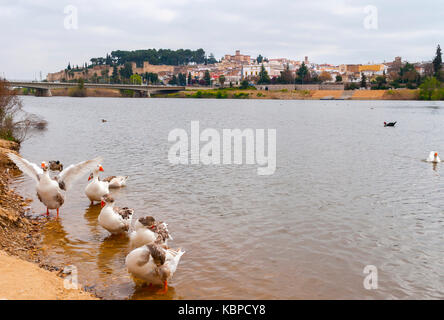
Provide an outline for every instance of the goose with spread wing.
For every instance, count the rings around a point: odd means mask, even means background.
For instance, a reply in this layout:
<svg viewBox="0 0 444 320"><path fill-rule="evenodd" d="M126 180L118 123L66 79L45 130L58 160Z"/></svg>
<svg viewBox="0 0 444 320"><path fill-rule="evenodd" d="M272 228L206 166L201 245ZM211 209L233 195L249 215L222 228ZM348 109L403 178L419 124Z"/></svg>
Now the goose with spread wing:
<svg viewBox="0 0 444 320"><path fill-rule="evenodd" d="M23 173L25 173L35 180L37 195L39 199L47 208L46 214L49 215L49 209L57 209L57 218L59 215L59 208L63 205L65 198L65 192L70 189L72 185L77 179L90 172L103 160L100 157L75 164L69 166L63 170L55 177L50 177L49 172L49 165L45 162L41 162L41 167L31 162L12 153L8 153L8 157L12 160Z"/></svg>

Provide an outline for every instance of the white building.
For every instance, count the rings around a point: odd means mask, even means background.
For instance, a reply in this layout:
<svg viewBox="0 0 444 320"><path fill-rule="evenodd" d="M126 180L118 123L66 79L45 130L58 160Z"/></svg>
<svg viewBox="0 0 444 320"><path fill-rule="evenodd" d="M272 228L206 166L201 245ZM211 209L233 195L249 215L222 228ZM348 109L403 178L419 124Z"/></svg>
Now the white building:
<svg viewBox="0 0 444 320"><path fill-rule="evenodd" d="M245 78L259 76L262 66L262 64L255 64L251 65L246 65L242 66L242 78ZM264 65L264 67L268 74L270 75L270 71L271 71L269 66Z"/></svg>

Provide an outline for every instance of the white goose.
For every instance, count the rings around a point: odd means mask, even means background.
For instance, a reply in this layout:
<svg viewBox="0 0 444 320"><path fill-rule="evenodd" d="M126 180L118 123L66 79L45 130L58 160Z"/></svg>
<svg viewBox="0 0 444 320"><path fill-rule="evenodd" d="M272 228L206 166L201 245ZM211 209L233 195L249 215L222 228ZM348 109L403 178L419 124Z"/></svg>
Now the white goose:
<svg viewBox="0 0 444 320"><path fill-rule="evenodd" d="M128 178L128 176L109 176L103 179L98 178L99 181L108 182L109 184L109 188L118 188L126 186L126 182ZM94 174L92 172L87 180L89 181L94 178Z"/></svg>
<svg viewBox="0 0 444 320"><path fill-rule="evenodd" d="M41 162L41 169L35 164L28 161L12 153L8 153L8 157L15 163L20 170L34 179L38 185L36 187L38 199L48 208L46 214L49 215L49 209L57 209L57 218L59 215L59 208L64 204L65 195L63 191L67 191L77 179L89 172L101 162L101 158L97 158L81 162L77 164L68 166L68 167L60 172L56 177L52 178L49 176L48 165L46 162Z"/></svg>
<svg viewBox="0 0 444 320"><path fill-rule="evenodd" d="M164 287L160 293L166 293L168 289L168 281L171 279L175 272L179 263L181 257L185 252L180 249L176 250L170 249L166 249L157 244L153 243L135 249L128 254L125 260L125 263L129 273L135 277L144 281L147 283L155 285L163 285Z"/></svg>
<svg viewBox="0 0 444 320"><path fill-rule="evenodd" d="M89 180L93 180L86 186L85 191L85 193L91 202L91 205L93 205L95 200L96 201L101 201L101 198L105 195L109 193L109 184L108 182L100 181L99 178L99 172L104 170L102 166L103 165L98 164L97 165L92 171L92 179L87 179Z"/></svg>
<svg viewBox="0 0 444 320"><path fill-rule="evenodd" d="M439 157L437 152L431 151L427 159L425 160L428 162L437 163L441 162L441 161Z"/></svg>
<svg viewBox="0 0 444 320"><path fill-rule="evenodd" d="M146 216L142 218L138 218L134 226L135 230L130 233L130 246L131 250L142 246L148 244L154 243L163 244L167 245L168 238L169 239L173 240L167 228L167 224L163 222L158 222L151 216Z"/></svg>
<svg viewBox="0 0 444 320"><path fill-rule="evenodd" d="M134 210L127 207L122 208L114 207L115 199L110 195L108 194L104 196L103 195L101 205L103 206L98 218L98 221L101 226L108 231L113 234L120 234L128 231L129 227L131 223L132 217Z"/></svg>

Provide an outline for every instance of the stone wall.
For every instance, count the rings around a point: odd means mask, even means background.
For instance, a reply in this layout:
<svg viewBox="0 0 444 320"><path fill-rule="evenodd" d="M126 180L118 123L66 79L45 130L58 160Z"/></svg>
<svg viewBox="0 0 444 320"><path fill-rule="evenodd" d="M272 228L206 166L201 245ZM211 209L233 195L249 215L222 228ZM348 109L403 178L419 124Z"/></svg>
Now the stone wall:
<svg viewBox="0 0 444 320"><path fill-rule="evenodd" d="M344 90L344 85L342 84L300 84L296 85L292 84L278 84L274 85L256 85L255 87L259 90L266 90L275 91L283 90L285 89L290 91L291 90Z"/></svg>
<svg viewBox="0 0 444 320"><path fill-rule="evenodd" d="M143 63L143 67L141 68L136 67L136 63L134 61L132 64L133 73L143 74L148 72L149 73L172 72L171 73L174 71L174 66L170 65L150 65L148 61L144 61Z"/></svg>

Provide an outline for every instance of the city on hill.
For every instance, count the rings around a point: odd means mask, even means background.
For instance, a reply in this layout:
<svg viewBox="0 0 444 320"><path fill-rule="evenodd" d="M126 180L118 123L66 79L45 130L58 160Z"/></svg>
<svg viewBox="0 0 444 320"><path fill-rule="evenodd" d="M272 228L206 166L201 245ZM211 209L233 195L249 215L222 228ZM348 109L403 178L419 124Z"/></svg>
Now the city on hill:
<svg viewBox="0 0 444 320"><path fill-rule="evenodd" d="M321 64L310 61L307 56L301 61L284 58L268 58L261 55L254 57L243 54L238 50L232 55L227 53L218 61L213 54L207 55L203 49L194 50L184 49L175 50L163 49L155 49L128 51L116 50L103 57L94 58L80 66L68 63L67 68L58 72L48 74L46 80L50 82L76 82L81 79L86 82L101 83L121 83L179 85L184 86L239 86L248 81L248 85L271 85L294 84L298 85L321 84L330 85L332 89L336 85L342 85L342 89L352 89L363 88L380 89L401 88L416 89L428 78L435 77L439 82L444 79L442 68L441 50L438 44L435 56L430 61L414 62L403 61L401 57L395 57L393 61L376 63L360 64L348 64L334 65L326 63Z"/></svg>

